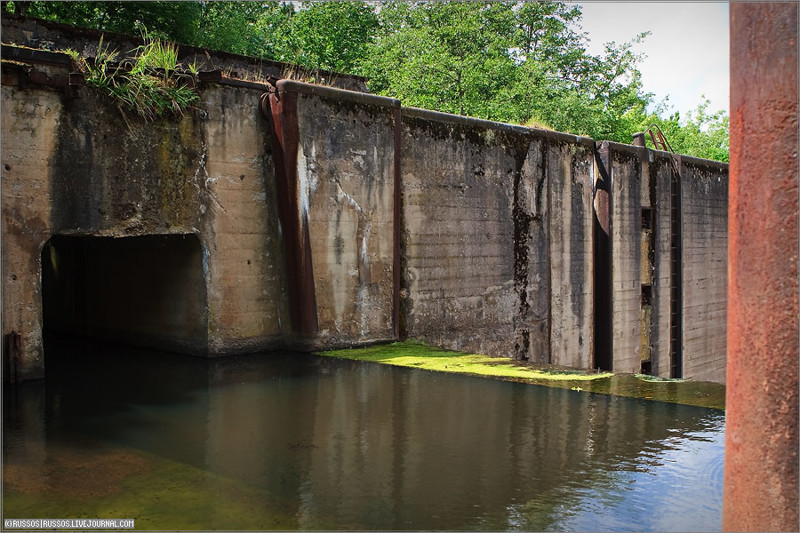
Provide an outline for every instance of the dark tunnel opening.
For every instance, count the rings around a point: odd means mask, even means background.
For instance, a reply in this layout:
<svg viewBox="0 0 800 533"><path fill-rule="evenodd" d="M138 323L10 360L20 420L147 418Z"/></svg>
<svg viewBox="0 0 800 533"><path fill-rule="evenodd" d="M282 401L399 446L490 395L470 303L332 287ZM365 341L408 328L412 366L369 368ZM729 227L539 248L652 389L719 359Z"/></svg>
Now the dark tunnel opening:
<svg viewBox="0 0 800 533"><path fill-rule="evenodd" d="M55 235L45 245L41 253L43 326L45 335L63 334L109 341L158 350L207 356L207 301L202 246L198 237L190 234L114 238L110 237Z"/></svg>

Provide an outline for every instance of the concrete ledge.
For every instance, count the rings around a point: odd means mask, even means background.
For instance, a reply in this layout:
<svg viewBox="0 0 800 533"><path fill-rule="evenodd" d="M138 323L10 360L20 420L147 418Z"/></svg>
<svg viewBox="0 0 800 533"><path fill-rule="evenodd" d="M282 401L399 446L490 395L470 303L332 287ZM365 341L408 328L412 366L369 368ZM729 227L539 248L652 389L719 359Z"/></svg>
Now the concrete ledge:
<svg viewBox="0 0 800 533"><path fill-rule="evenodd" d="M594 146L595 140L591 138L555 131L493 121L412 107L403 107L401 112L404 116L440 122L445 122L463 126L482 128L522 135L534 135L538 137L543 137L558 141L583 144Z"/></svg>
<svg viewBox="0 0 800 533"><path fill-rule="evenodd" d="M396 108L401 108L400 100L393 98L335 88L332 87L310 84L293 80L282 79L275 84L278 94L289 92L316 96L331 99L356 103L360 104Z"/></svg>
<svg viewBox="0 0 800 533"><path fill-rule="evenodd" d="M630 144L626 144L613 141L602 140L597 142L598 150L602 144L614 151L632 154L638 154L641 158L647 153L651 154L655 157L668 158L674 155L680 157L682 163L715 168L727 171L729 166L727 163L677 153L673 154L669 152L646 147L641 147Z"/></svg>
<svg viewBox="0 0 800 533"><path fill-rule="evenodd" d="M728 163L721 162L682 154L675 154L679 155L682 164L687 165L685 164L707 167L712 167L722 171L728 171L729 167Z"/></svg>

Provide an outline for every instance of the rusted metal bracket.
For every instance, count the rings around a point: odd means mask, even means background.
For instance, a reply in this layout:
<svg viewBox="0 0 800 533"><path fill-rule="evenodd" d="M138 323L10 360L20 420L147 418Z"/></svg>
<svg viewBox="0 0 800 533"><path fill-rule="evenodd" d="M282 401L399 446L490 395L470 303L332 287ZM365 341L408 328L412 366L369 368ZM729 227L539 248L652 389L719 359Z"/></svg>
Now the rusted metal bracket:
<svg viewBox="0 0 800 533"><path fill-rule="evenodd" d="M658 125L652 124L643 132L633 133L633 145L647 148L645 135L649 134L655 149L671 153L673 170L680 178L680 165L675 151Z"/></svg>
<svg viewBox="0 0 800 533"><path fill-rule="evenodd" d="M663 133L658 125L652 123L644 133L649 133L654 146L657 149L670 152L671 153L675 153L670 144Z"/></svg>

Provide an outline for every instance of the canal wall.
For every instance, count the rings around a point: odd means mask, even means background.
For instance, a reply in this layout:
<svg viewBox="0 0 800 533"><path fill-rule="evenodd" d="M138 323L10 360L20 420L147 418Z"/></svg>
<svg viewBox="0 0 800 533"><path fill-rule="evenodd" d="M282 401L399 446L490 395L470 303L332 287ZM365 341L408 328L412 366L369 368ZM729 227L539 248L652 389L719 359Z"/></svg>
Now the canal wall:
<svg viewBox="0 0 800 533"><path fill-rule="evenodd" d="M670 153L617 143L601 142L598 148L600 164L608 171L604 178L610 181L610 219L605 222L610 228L608 267L610 271L611 296L613 371L638 372L645 366L652 374L664 377L681 377L725 383L725 363L727 267L727 164L680 155L673 157Z"/></svg>
<svg viewBox="0 0 800 533"><path fill-rule="evenodd" d="M359 345L409 338L444 347L580 368L600 368L724 381L727 165L569 135L403 107L394 99L286 80L245 81L224 76L198 76L199 104L181 116L146 121L120 110L106 96L75 81L67 55L24 49L24 57L3 63L2 99L3 321L5 376L12 380L43 375L43 329L59 330L200 355L219 356L284 347L307 349Z"/></svg>
<svg viewBox="0 0 800 533"><path fill-rule="evenodd" d="M398 149L395 139L395 126L400 101L286 80L281 80L262 100L262 108L273 129L278 190L283 208L281 219L288 262L292 319L295 340L310 347L340 346L394 340L397 336L395 261L400 258L395 248L396 209L395 189Z"/></svg>
<svg viewBox="0 0 800 533"><path fill-rule="evenodd" d="M79 98L69 98L59 89L48 85L20 86L22 73L6 67L2 91L3 327L4 335L20 334L15 373L22 379L43 373L42 332L44 318L49 318L48 328L69 330L81 334L132 341L142 345L213 356L254 351L284 345L282 323L288 321L285 275L276 209L268 127L255 105L245 104L253 90L235 87L207 86L200 92L202 112L150 122L122 114L105 96L84 87ZM44 66L40 69L53 79L60 69ZM190 246L177 247L177 237L194 242ZM42 281L54 288L48 295L42 294ZM162 245L169 236L173 245Z"/></svg>
<svg viewBox="0 0 800 533"><path fill-rule="evenodd" d="M592 366L591 284L592 244L591 212L594 144L591 139L416 109L403 109L402 130L401 188L403 212L403 315L405 335L452 349L506 356L585 369Z"/></svg>
<svg viewBox="0 0 800 533"><path fill-rule="evenodd" d="M412 338L443 347L581 368L591 368L591 276L592 254L591 213L594 143L591 139L416 109L401 109L397 100L281 80L270 95L268 112L275 133L279 188L286 191L287 212L282 224L292 235L287 253L294 258L290 269L294 323L300 340L319 347Z"/></svg>

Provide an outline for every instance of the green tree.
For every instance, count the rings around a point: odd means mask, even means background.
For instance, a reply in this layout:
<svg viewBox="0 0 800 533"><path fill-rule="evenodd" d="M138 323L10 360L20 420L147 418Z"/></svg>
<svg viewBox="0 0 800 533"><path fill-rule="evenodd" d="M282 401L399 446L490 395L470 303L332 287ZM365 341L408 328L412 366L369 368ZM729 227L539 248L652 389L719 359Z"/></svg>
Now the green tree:
<svg viewBox="0 0 800 533"><path fill-rule="evenodd" d="M634 45L647 37L647 32L624 44L607 43L602 53L594 56L586 51L587 38L580 25L582 15L579 6L556 1L522 2L382 2L334 1L293 3L285 1L89 2L3 2L3 10L96 29L137 34L146 28L151 35L198 46L298 64L310 70L320 69L367 76L371 92L401 99L403 104L488 119L536 126L626 143L631 142L632 134L657 123L678 152L720 160L728 159L728 118L723 112L710 113L707 99L683 119L677 112L668 116L662 104L649 113L653 96L643 91Z"/></svg>
<svg viewBox="0 0 800 533"><path fill-rule="evenodd" d="M177 42L190 43L196 35L202 5L198 2L181 2L159 1L154 2L90 1L66 2L34 1L30 2L8 2L6 9L17 12L24 6L25 15L93 29L133 34L137 34L146 29L152 34L168 38Z"/></svg>
<svg viewBox="0 0 800 533"><path fill-rule="evenodd" d="M703 95L696 109L688 113L686 118L682 119L679 112L675 112L667 118L663 118L657 113L649 116L645 121L641 122L639 131L644 131L653 123L660 128L674 150L678 153L725 162L729 161L729 116L723 111L709 112L710 101Z"/></svg>
<svg viewBox="0 0 800 533"><path fill-rule="evenodd" d="M266 37L272 41L275 59L303 66L310 69L324 69L342 73L359 74L378 25L378 19L371 4L354 1L328 1L326 2L304 2L299 9L289 18L288 22Z"/></svg>
<svg viewBox="0 0 800 533"><path fill-rule="evenodd" d="M271 51L267 45L267 31L271 28L264 21L274 19L288 20L291 14L285 12L287 6L292 11L290 3L282 5L278 2L241 2L212 1L200 3L200 10L195 35L188 43L207 48L258 57L272 57Z"/></svg>
<svg viewBox="0 0 800 533"><path fill-rule="evenodd" d="M376 42L370 51L370 59L364 73L370 78L370 89L376 92L401 98L405 104L490 119L507 119L507 112L495 97L505 84L511 83L515 66L509 52L514 19L510 3L486 3L454 2L433 3L422 2L414 4L383 4L380 12L381 25Z"/></svg>

